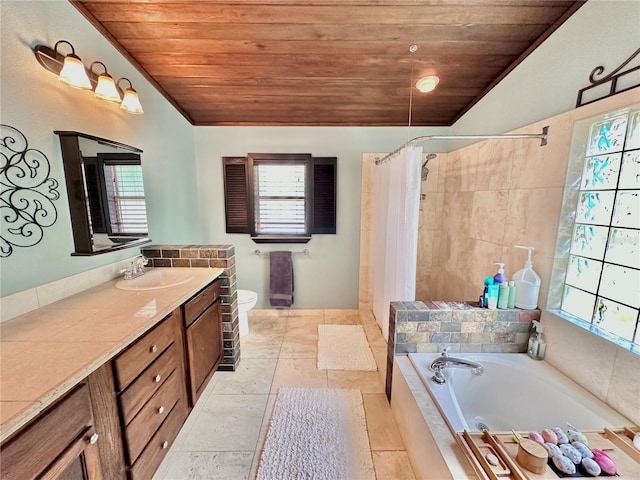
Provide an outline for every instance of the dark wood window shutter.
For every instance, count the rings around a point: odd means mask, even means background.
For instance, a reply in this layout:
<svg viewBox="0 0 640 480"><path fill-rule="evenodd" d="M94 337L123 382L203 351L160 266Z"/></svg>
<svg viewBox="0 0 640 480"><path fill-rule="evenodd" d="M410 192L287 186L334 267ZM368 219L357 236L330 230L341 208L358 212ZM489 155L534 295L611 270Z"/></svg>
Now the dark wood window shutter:
<svg viewBox="0 0 640 480"><path fill-rule="evenodd" d="M225 208L226 216L226 233L250 233L251 229L249 219L249 191L247 165L247 161L246 157L223 157L224 177Z"/></svg>
<svg viewBox="0 0 640 480"><path fill-rule="evenodd" d="M336 181L337 157L313 157L313 219L312 234L336 234Z"/></svg>

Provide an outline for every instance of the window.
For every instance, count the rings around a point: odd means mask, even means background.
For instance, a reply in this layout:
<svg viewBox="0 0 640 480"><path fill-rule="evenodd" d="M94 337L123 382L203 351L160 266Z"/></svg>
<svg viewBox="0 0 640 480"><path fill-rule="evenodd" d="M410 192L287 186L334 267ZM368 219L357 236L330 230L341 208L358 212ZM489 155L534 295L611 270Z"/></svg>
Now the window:
<svg viewBox="0 0 640 480"><path fill-rule="evenodd" d="M573 184L577 188L567 189L570 195L564 197L575 199L572 203L575 220L567 234L570 239L567 268L561 296L561 311L587 324L589 329L633 351L640 351L640 327L639 320L640 298L640 110L632 109L585 122L574 131L574 153L570 162L567 185ZM573 166L576 166L576 179L570 178Z"/></svg>
<svg viewBox="0 0 640 480"><path fill-rule="evenodd" d="M250 154L246 157L223 157L225 189L226 233L249 233L256 243L308 242L312 234L336 234L336 173L337 159L333 157L313 157L309 154Z"/></svg>

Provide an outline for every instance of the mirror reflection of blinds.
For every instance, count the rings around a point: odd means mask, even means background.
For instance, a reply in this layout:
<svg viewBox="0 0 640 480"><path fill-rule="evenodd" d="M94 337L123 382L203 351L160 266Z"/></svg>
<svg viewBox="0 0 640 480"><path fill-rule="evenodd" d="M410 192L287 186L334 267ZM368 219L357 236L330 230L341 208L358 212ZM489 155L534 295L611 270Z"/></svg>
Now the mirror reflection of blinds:
<svg viewBox="0 0 640 480"><path fill-rule="evenodd" d="M254 167L255 215L256 233L265 235L282 234L305 234L305 164L283 164L279 165L258 163Z"/></svg>
<svg viewBox="0 0 640 480"><path fill-rule="evenodd" d="M104 170L111 224L111 230L113 234L139 234L148 230L146 213L142 172L138 165L105 165Z"/></svg>

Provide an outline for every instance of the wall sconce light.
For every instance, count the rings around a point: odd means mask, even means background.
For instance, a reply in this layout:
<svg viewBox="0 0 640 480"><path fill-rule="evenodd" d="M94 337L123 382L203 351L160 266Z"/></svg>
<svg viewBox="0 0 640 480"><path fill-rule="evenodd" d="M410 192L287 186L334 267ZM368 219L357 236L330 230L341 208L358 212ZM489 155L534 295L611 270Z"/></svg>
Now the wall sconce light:
<svg viewBox="0 0 640 480"><path fill-rule="evenodd" d="M129 79L125 78L121 78L117 81L117 85L120 90L122 90L119 85L121 81L125 80L129 83L129 87L124 90L123 98L120 107L126 111L133 114L142 114L143 110L137 93L135 89L133 89L132 85Z"/></svg>
<svg viewBox="0 0 640 480"><path fill-rule="evenodd" d="M71 49L71 53L65 56L62 68L59 74L59 80L72 88L85 89L92 89L91 83L81 59L75 54L75 50L73 46L69 41L61 40L54 45L54 53L60 54L57 50L59 44L63 43L69 45Z"/></svg>
<svg viewBox="0 0 640 480"><path fill-rule="evenodd" d="M120 104L121 108L129 113L136 114L142 114L143 110L137 93L128 79L122 78L115 82L103 62L96 61L91 64L88 72L81 60L75 53L74 47L67 40L61 40L55 43L54 50L45 45L38 45L33 48L37 61L47 70L59 76L60 81L74 88L93 90L96 98ZM66 56L57 51L57 46L63 42L71 47L72 52ZM124 91L118 87L119 81L126 80L130 85ZM101 65L105 71L97 75L93 70L94 65Z"/></svg>
<svg viewBox="0 0 640 480"><path fill-rule="evenodd" d="M427 76L419 79L416 83L416 87L420 92L425 93L433 91L436 87L440 81L439 77L435 76Z"/></svg>
<svg viewBox="0 0 640 480"><path fill-rule="evenodd" d="M94 91L94 97L111 102L119 103L121 102L121 98L116 88L115 82L112 77L108 72L106 67L101 61L93 61L90 66L90 72L96 74L93 70L94 65L98 64L104 68L104 72L99 75L96 87Z"/></svg>

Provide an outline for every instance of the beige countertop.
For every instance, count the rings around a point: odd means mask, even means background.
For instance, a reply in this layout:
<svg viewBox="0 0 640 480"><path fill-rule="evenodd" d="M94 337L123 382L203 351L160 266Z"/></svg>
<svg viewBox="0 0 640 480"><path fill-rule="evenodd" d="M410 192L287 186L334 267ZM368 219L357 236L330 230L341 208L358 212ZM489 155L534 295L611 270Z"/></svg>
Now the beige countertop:
<svg viewBox="0 0 640 480"><path fill-rule="evenodd" d="M115 356L171 312L224 272L222 268L192 268L194 278L185 283L168 288L142 291L127 291L116 288L116 279L0 324L0 442L5 439L97 369Z"/></svg>

